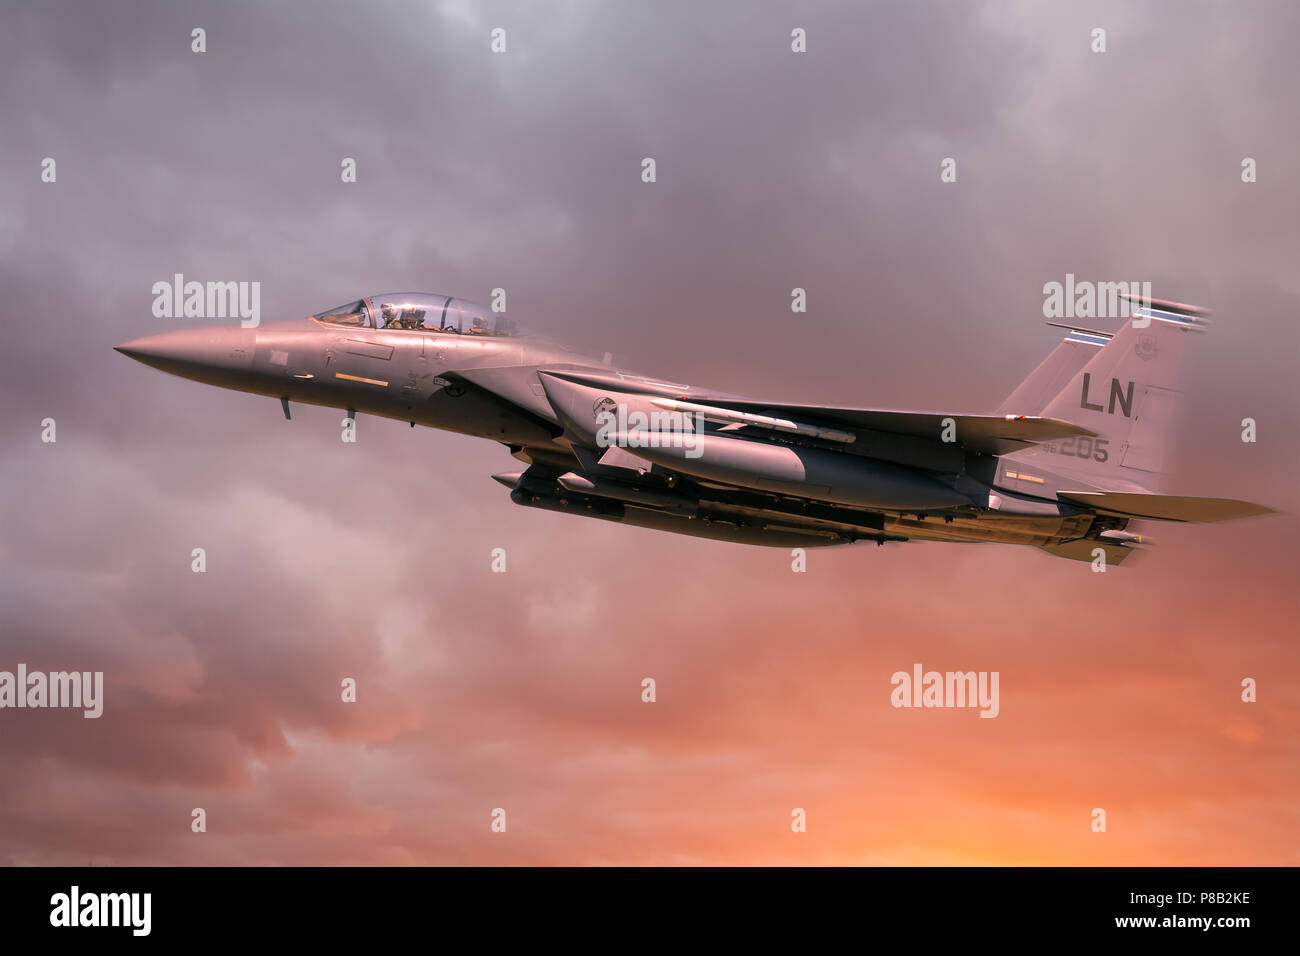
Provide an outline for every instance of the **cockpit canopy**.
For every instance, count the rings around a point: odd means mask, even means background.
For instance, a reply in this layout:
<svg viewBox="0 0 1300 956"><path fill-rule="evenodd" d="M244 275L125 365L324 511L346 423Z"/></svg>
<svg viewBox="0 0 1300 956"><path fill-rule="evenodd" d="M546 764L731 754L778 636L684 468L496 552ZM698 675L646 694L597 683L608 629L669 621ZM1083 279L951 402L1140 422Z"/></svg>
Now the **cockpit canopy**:
<svg viewBox="0 0 1300 956"><path fill-rule="evenodd" d="M358 300L311 316L318 321L338 325L390 330L402 330L486 336L517 336L519 332L514 322L505 315L466 300L444 295L421 293L387 293Z"/></svg>

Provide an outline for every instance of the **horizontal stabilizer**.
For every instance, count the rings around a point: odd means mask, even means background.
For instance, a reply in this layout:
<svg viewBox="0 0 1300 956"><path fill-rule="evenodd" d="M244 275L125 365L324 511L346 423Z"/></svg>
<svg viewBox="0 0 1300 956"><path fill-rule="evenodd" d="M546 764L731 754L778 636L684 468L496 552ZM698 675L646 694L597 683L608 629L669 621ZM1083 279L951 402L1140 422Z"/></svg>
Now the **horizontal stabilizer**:
<svg viewBox="0 0 1300 956"><path fill-rule="evenodd" d="M1102 513L1124 517L1187 522L1215 522L1271 513L1273 509L1252 503L1230 499L1191 497L1151 494L1060 491L1059 497Z"/></svg>

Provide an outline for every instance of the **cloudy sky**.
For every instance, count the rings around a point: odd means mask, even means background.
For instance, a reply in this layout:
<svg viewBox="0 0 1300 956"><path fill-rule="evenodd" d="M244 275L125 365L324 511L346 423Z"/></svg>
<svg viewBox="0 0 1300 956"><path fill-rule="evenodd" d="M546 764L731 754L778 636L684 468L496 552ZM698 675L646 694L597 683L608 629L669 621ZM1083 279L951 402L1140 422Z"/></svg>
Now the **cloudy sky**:
<svg viewBox="0 0 1300 956"><path fill-rule="evenodd" d="M1291 2L688 3L659 2L87 3L19 1L0 12L0 283L3 290L0 668L103 670L105 713L0 710L0 863L798 863L1297 864L1297 650L1300 231L1299 14ZM356 445L340 443L337 411L302 407L286 423L276 402L169 378L112 352L115 343L198 322L153 317L151 286L172 277L261 282L263 320L300 316L382 289L421 289L482 300L502 286L520 322L672 380L796 401L959 410L992 409L1059 339L1042 317L1044 282L1151 280L1153 295L1214 307L1219 316L1200 353L1172 492L1252 499L1285 513L1224 526L1168 526L1143 564L1103 574L1023 548L918 544L812 552L806 574L791 573L790 556L516 508L488 475L517 465L500 446L363 416ZM892 709L889 676L920 662L928 669L1000 671L1001 715ZM794 286L808 289L808 315L790 314ZM506 548L508 573L490 573L491 549ZM1258 420L1258 443L1240 442L1242 418ZM1240 702L1242 678L1258 680L1258 703ZM939 183L942 158L956 158L957 183ZM357 159L358 182L340 182L342 158ZM658 182L640 182L642 158L656 158ZM342 678L358 681L358 702L340 702ZM642 678L657 680L658 702L641 703ZM807 810L808 832L791 833L793 807ZM807 30L807 53L790 52L793 28ZM207 573L190 572L193 548L207 550ZM190 832L194 807L207 810L207 833ZM506 30L507 52L489 51L492 28ZM1241 182L1243 158L1257 161L1258 182ZM191 52L193 28L206 29L207 53ZM507 833L489 830L496 807L508 812ZM1095 27L1106 29L1107 53L1090 51ZM1108 811L1107 832L1090 830L1095 807Z"/></svg>

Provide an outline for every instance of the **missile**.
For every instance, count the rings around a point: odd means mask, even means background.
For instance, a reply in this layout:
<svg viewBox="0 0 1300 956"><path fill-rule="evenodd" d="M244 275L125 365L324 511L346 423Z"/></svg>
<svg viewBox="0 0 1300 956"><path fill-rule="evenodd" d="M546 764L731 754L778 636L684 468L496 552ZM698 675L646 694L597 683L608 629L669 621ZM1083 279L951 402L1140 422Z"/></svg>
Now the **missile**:
<svg viewBox="0 0 1300 956"><path fill-rule="evenodd" d="M748 425L793 434L824 439L847 444L855 442L856 436L849 432L762 415L690 402L661 398L651 398L649 403L664 410L700 415L710 420L742 425Z"/></svg>
<svg viewBox="0 0 1300 956"><path fill-rule="evenodd" d="M657 465L705 480L861 508L896 511L938 510L971 503L969 498L935 479L885 462L816 448L700 433L680 434L635 432L630 435L618 435L614 443Z"/></svg>
<svg viewBox="0 0 1300 956"><path fill-rule="evenodd" d="M1121 543L1151 544L1153 541L1149 535L1144 535L1126 531L1113 529L1100 532L1099 537L1106 540Z"/></svg>

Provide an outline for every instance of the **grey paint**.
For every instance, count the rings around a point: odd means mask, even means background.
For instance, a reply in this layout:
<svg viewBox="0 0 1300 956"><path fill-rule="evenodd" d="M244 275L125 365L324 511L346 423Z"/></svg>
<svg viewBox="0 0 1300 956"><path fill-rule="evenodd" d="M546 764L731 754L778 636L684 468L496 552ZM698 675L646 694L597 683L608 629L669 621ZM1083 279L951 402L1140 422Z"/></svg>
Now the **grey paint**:
<svg viewBox="0 0 1300 956"><path fill-rule="evenodd" d="M1173 393L1188 335L1200 330L1176 311L1148 330L1125 326L1104 348L1059 348L1013 393L1047 406L1045 417L892 411L748 399L641 376L583 356L545 338L505 332L389 327L368 298L369 328L318 318L273 322L255 329L212 327L148 336L116 347L121 353L172 375L279 399L335 407L499 441L530 466L519 475L497 476L519 505L734 542L784 547L914 539L1027 544L1070 559L1093 560L1099 548L1112 564L1123 561L1141 537L1125 531L1130 519L1215 520L1265 513L1261 506L1215 499L1171 499L1137 483L1131 439L1142 423L1141 461L1155 460L1167 439L1163 419L1151 424L1151 394ZM704 410L687 434L663 442L664 431L614 432L614 455L598 415L609 408L649 417L662 411L665 398ZM1092 380L1110 382L1116 403L1090 402L1088 389Z"/></svg>

